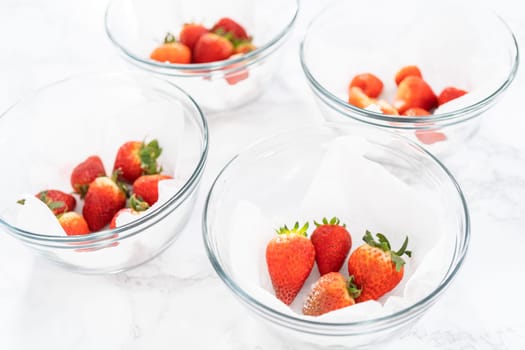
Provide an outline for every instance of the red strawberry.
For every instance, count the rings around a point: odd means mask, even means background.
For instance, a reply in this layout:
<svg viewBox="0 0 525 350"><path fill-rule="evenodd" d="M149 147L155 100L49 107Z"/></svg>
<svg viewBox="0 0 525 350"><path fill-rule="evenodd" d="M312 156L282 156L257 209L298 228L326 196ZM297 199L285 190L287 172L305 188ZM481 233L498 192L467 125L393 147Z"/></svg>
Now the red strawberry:
<svg viewBox="0 0 525 350"><path fill-rule="evenodd" d="M199 38L194 47L193 54L193 63L204 63L224 60L229 58L232 54L234 49L233 44L227 39L216 34L212 33L206 33Z"/></svg>
<svg viewBox="0 0 525 350"><path fill-rule="evenodd" d="M153 175L144 175L138 178L133 184L133 191L136 196L147 202L150 206L157 202L158 198L158 182L162 180L168 179L172 179L172 177L168 175L160 174L155 174Z"/></svg>
<svg viewBox="0 0 525 350"><path fill-rule="evenodd" d="M235 39L245 40L249 40L249 37L245 29L241 25L230 18L226 17L221 19L212 27L212 31L220 35L224 35L230 33L232 34Z"/></svg>
<svg viewBox="0 0 525 350"><path fill-rule="evenodd" d="M468 92L467 91L453 87L447 87L439 94L438 99L438 105L440 106L445 103L462 96L466 94Z"/></svg>
<svg viewBox="0 0 525 350"><path fill-rule="evenodd" d="M70 181L74 191L80 194L81 198L83 198L87 192L90 183L96 178L100 176L106 176L103 164L101 160L98 156L90 156L84 161L76 166L72 171Z"/></svg>
<svg viewBox="0 0 525 350"><path fill-rule="evenodd" d="M138 215L141 211L146 211L149 207L148 203L144 201L139 199L134 195L132 195L129 200L129 207L120 209L113 217L110 222L109 227L111 229L113 229L117 227L117 218L122 214L126 212L134 215Z"/></svg>
<svg viewBox="0 0 525 350"><path fill-rule="evenodd" d="M201 24L189 23L184 25L179 35L180 42L187 46L192 51L196 43L201 36L209 32L209 30Z"/></svg>
<svg viewBox="0 0 525 350"><path fill-rule="evenodd" d="M415 76L421 78L422 78L422 76L421 72L417 66L411 65L413 66L406 66L402 68L396 73L395 78L396 85L399 85L406 77L411 76Z"/></svg>
<svg viewBox="0 0 525 350"><path fill-rule="evenodd" d="M344 276L338 272L331 272L320 277L320 278L313 286L303 306L303 314L313 316L317 316L355 304L355 298L360 295L360 290L356 288L352 281L352 276L347 282Z"/></svg>
<svg viewBox="0 0 525 350"><path fill-rule="evenodd" d="M86 195L83 210L83 215L88 224L89 227L93 232L101 229L109 223L115 214L118 211L126 205L126 195L124 191L112 178L106 177L97 177L91 184Z"/></svg>
<svg viewBox="0 0 525 350"><path fill-rule="evenodd" d="M315 259L315 249L312 243L307 237L306 232L308 228L308 222L300 229L298 222L291 230L285 226L277 230L278 236L272 239L268 244L266 250L266 260L273 287L277 298L289 306L296 297L310 273L313 267Z"/></svg>
<svg viewBox="0 0 525 350"><path fill-rule="evenodd" d="M57 215L74 210L76 205L76 199L71 195L58 190L46 190L42 191L34 196L39 199L43 202L52 210L54 215Z"/></svg>
<svg viewBox="0 0 525 350"><path fill-rule="evenodd" d="M329 221L324 217L321 224L314 221L317 227L311 235L310 239L315 248L315 257L320 274L323 275L331 272L335 272L339 271L345 260L351 248L351 237L344 224L340 226L340 220L335 217Z"/></svg>
<svg viewBox="0 0 525 350"><path fill-rule="evenodd" d="M161 62L165 62L183 64L189 64L191 61L191 49L179 41L178 43L172 33L168 33L165 38L164 43L156 48L154 50L150 55L151 59Z"/></svg>
<svg viewBox="0 0 525 350"><path fill-rule="evenodd" d="M401 248L396 252L391 250L390 244L385 236L379 233L375 234L380 242L376 242L370 232L368 230L363 238L366 243L357 248L350 256L348 263L348 273L354 277L355 284L362 289L360 296L355 301L360 302L371 300L376 300L397 286L403 277L405 261L402 259L402 255L411 256L411 252L406 250L408 243L408 236L405 240Z"/></svg>
<svg viewBox="0 0 525 350"><path fill-rule="evenodd" d="M139 177L144 174L155 174L160 173L161 169L158 168L157 159L163 150L160 148L157 139L147 143L140 141L128 141L119 148L114 164L113 170L119 172L119 179L121 179L132 183Z"/></svg>
<svg viewBox="0 0 525 350"><path fill-rule="evenodd" d="M68 236L69 235L81 235L90 233L88 225L83 216L75 212L69 212L59 215L58 220L60 224Z"/></svg>
<svg viewBox="0 0 525 350"><path fill-rule="evenodd" d="M394 101L394 107L402 114L408 109L415 107L422 108L426 110L430 110L437 106L437 98L429 85L422 79L416 76L409 76L402 80L398 87Z"/></svg>
<svg viewBox="0 0 525 350"><path fill-rule="evenodd" d="M357 87L361 88L366 95L373 98L378 97L381 93L383 88L383 84L381 80L376 76L370 73L364 73L355 76L350 83L349 87Z"/></svg>

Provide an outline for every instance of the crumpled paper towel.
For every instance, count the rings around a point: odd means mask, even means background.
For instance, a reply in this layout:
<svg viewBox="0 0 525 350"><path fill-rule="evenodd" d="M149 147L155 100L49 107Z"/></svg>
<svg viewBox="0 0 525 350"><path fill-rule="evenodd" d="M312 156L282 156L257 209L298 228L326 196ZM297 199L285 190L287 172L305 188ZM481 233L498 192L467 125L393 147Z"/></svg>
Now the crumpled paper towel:
<svg viewBox="0 0 525 350"><path fill-rule="evenodd" d="M409 248L413 253L412 258L406 257L405 276L397 287L378 301L369 301L331 312L315 318L319 321L332 322L352 322L384 316L407 307L429 294L440 282L451 260L454 241L445 238L440 220L441 208L426 200L424 190L416 190L393 175L380 165L365 158L368 145L362 138L354 136L343 136L333 141L301 203L296 203L301 207L299 218L285 218L265 217L261 208L249 201L241 201L234 210L229 225L231 270L233 279L254 298L277 311L293 316L308 319L313 317L302 315L302 306L311 287L320 276L316 265L290 308L274 296L265 258L266 245L275 235L275 228L285 224L292 225L297 219L301 223L310 221L309 236L313 231L313 220L319 221L323 216L330 217L337 216L345 223L352 236L352 250L364 243L361 239L367 229L373 233L380 232L386 234L395 250L400 247L406 235L409 235ZM348 277L346 261L340 271ZM245 227L250 227L248 234Z"/></svg>

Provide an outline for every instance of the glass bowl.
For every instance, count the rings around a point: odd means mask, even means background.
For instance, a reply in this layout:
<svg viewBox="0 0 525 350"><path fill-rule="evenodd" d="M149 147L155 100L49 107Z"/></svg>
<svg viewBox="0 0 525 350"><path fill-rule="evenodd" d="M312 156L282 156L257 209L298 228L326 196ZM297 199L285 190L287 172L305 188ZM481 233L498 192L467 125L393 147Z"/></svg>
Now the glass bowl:
<svg viewBox="0 0 525 350"><path fill-rule="evenodd" d="M493 106L514 80L519 64L519 54L517 42L511 30L501 18L487 9L446 1L428 3L415 0L361 2L335 1L318 15L310 24L300 48L301 64L308 83L326 119L330 121L343 121L368 124L400 133L427 147L435 154L446 154L474 135L479 128L483 113ZM454 86L468 91L468 95L444 105L431 116L419 117L395 116L356 107L348 103L348 85L354 76L361 73L373 73L384 82L384 91L380 97L392 103L396 88L394 76L400 68L409 65L417 65L421 70L423 77L438 95L445 86Z"/></svg>
<svg viewBox="0 0 525 350"><path fill-rule="evenodd" d="M106 32L111 41L127 61L140 69L156 74L176 83L192 95L206 112L227 110L246 104L260 95L273 77L280 64L283 50L278 49L285 42L296 21L299 7L299 0L271 0L262 2L254 0L238 0L225 2L205 1L131 0L112 0L108 5L105 18ZM198 64L174 64L157 62L149 58L151 51L160 44L167 32L174 33L177 38L184 23L195 22L210 27L221 17L230 17L242 24L252 37L257 49L244 55L217 62Z"/></svg>
<svg viewBox="0 0 525 350"><path fill-rule="evenodd" d="M52 84L21 100L0 116L0 144L4 145L0 153L5 163L14 165L0 184L0 228L50 260L71 270L86 273L113 273L134 267L151 259L168 247L181 233L192 211L208 151L208 137L207 124L197 104L182 90L169 82L143 75L106 74L78 76ZM13 204L25 193L33 194L45 189L56 188L66 192L72 191L69 177L74 166L93 154L100 154L109 175L118 146L127 141L144 138L157 138L161 131L164 138L177 137L176 143L162 144L164 161L177 164L173 176L180 184L167 199L133 222L116 228L78 236L59 236L26 229L27 222L13 214ZM181 126L181 130L161 130L174 125ZM165 120L167 125L153 125L154 120Z"/></svg>
<svg viewBox="0 0 525 350"><path fill-rule="evenodd" d="M234 157L218 175L207 197L203 219L203 236L210 261L223 282L250 312L265 321L266 325L279 336L300 346L347 348L356 348L382 343L400 336L437 301L456 275L466 255L470 234L469 216L465 200L459 186L446 168L433 156L420 146L404 137L368 126L353 126L343 123L329 123L318 128L306 128L278 135L257 143ZM319 189L312 198L320 203L316 216L335 215L343 192L357 204L358 212L337 214L346 224L352 234L354 248L359 245L359 236L365 233L354 229L365 216L369 225L390 232L408 223L417 221L421 231L412 234L409 243L437 247L430 234L433 225L439 224L442 242L447 241L447 247L435 255L431 263L440 266L433 282L425 284L426 290L411 302L384 315L358 321L342 318L335 320L309 318L290 312L288 307L276 301L269 283L269 293L261 293L259 283L268 278L264 256L267 232L257 225L267 221L256 221L244 211L239 211L241 203L251 202L251 207L257 207L268 222L264 227L271 231L276 225L291 224L296 220L304 219L297 206L305 200L305 193L312 197L311 186L315 178ZM316 173L325 161L335 139L347 138L359 140L356 148L335 147L343 159L348 155L349 171L331 172L320 180ZM417 213L403 209L416 203L411 196L391 197L384 187L391 183L400 183L416 193L424 193L424 205L433 204L436 210L423 212L423 217L414 217ZM360 163L365 162L374 169L389 174L389 182L375 181ZM375 188L376 194L359 192L360 187ZM315 266L303 289L314 282ZM252 259L259 259L258 271L250 267ZM348 186L343 186L334 179L338 176L346 179ZM349 156L355 151L359 152L359 163ZM249 250L254 240L258 251ZM315 215L309 220L319 220ZM246 276L239 266L246 269Z"/></svg>

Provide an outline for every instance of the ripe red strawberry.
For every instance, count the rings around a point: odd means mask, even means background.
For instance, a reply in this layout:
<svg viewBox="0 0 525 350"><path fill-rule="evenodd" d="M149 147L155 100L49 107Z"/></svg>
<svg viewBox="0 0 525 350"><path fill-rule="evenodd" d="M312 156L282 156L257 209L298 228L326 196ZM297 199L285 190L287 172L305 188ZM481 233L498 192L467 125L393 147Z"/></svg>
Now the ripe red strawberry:
<svg viewBox="0 0 525 350"><path fill-rule="evenodd" d="M158 167L157 160L162 151L157 140L153 140L147 143L140 141L129 141L122 145L118 150L114 164L113 170L119 173L119 179L120 179L133 183L139 176L146 174L155 174L160 173L161 169Z"/></svg>
<svg viewBox="0 0 525 350"><path fill-rule="evenodd" d="M235 39L244 40L249 40L249 36L243 26L238 23L230 18L226 17L220 19L212 28L212 32L220 35L224 35L230 33Z"/></svg>
<svg viewBox="0 0 525 350"><path fill-rule="evenodd" d="M401 248L396 252L392 251L390 244L386 237L380 233L376 234L379 242L376 242L371 233L367 231L363 238L366 243L357 248L350 256L348 263L348 273L354 277L355 284L361 288L361 294L355 301L360 302L371 300L376 300L397 286L404 274L404 266L405 262L401 256L405 254L411 258L411 252L406 250L408 243L408 236L405 240Z"/></svg>
<svg viewBox="0 0 525 350"><path fill-rule="evenodd" d="M351 248L351 237L344 224L340 226L340 220L335 217L329 221L324 217L321 224L314 221L316 228L312 234L310 239L315 248L315 257L320 274L323 275L331 272L335 272L339 271L345 260Z"/></svg>
<svg viewBox="0 0 525 350"><path fill-rule="evenodd" d="M357 87L361 88L366 95L373 98L378 97L381 93L383 88L383 84L381 80L376 76L370 73L362 73L364 74L359 74L354 77L350 83L349 87Z"/></svg>
<svg viewBox="0 0 525 350"><path fill-rule="evenodd" d="M187 64L191 63L191 50L185 45L179 42L171 42L167 43L164 43L153 50L150 55L150 59L164 63L183 64Z"/></svg>
<svg viewBox="0 0 525 350"><path fill-rule="evenodd" d="M323 275L313 286L303 306L303 314L313 316L317 316L355 304L355 298L360 295L360 290L353 284L351 276L347 282L344 276L338 272L330 272L330 273Z"/></svg>
<svg viewBox="0 0 525 350"><path fill-rule="evenodd" d="M107 177L97 177L91 184L86 195L83 210L83 215L88 224L89 227L93 232L101 229L109 223L115 214L118 211L126 205L126 194L122 188L111 178Z"/></svg>
<svg viewBox="0 0 525 350"><path fill-rule="evenodd" d="M81 198L83 198L87 192L90 183L95 179L100 176L106 176L104 166L101 160L98 156L90 156L84 161L77 165L72 171L70 181L74 191L80 194Z"/></svg>
<svg viewBox="0 0 525 350"><path fill-rule="evenodd" d="M462 96L466 94L468 92L467 91L453 87L447 87L439 94L438 99L438 105L440 106L445 103Z"/></svg>
<svg viewBox="0 0 525 350"><path fill-rule="evenodd" d="M161 62L165 62L183 64L189 64L191 61L191 49L187 46L181 42L177 42L175 37L172 33L167 33L163 43L152 51L150 55L151 59Z"/></svg>
<svg viewBox="0 0 525 350"><path fill-rule="evenodd" d="M75 212L70 211L60 215L58 218L60 224L68 236L69 235L81 235L90 233L88 225L83 216Z"/></svg>
<svg viewBox="0 0 525 350"><path fill-rule="evenodd" d="M232 55L234 48L233 44L227 39L216 34L212 33L207 33L202 35L196 43L193 50L193 63L204 63L224 60L229 58Z"/></svg>
<svg viewBox="0 0 525 350"><path fill-rule="evenodd" d="M407 77L411 76L415 76L421 78L422 78L422 76L421 72L417 66L413 65L409 66L402 67L397 73L396 72L395 79L396 85L398 85Z"/></svg>
<svg viewBox="0 0 525 350"><path fill-rule="evenodd" d="M422 79L416 76L409 76L402 80L398 87L394 101L394 107L402 114L408 109L418 107L429 111L436 107L438 102L436 96L429 85Z"/></svg>
<svg viewBox="0 0 525 350"><path fill-rule="evenodd" d="M180 42L187 46L192 51L196 43L201 36L209 32L209 30L201 24L189 23L184 25L179 35Z"/></svg>
<svg viewBox="0 0 525 350"><path fill-rule="evenodd" d="M307 237L306 232L308 228L308 222L301 229L297 222L291 230L285 226L277 230L278 236L272 239L268 244L266 250L266 260L268 269L276 297L289 306L296 297L310 273L313 267L315 259L315 249L312 243Z"/></svg>
<svg viewBox="0 0 525 350"><path fill-rule="evenodd" d="M52 210L54 215L57 215L74 210L76 205L76 199L71 195L58 190L46 190L42 191L34 196L39 199L43 202Z"/></svg>
<svg viewBox="0 0 525 350"><path fill-rule="evenodd" d="M138 178L133 184L133 191L135 195L143 200L151 206L158 200L158 182L162 180L168 179L172 179L172 177L168 175L160 174L156 174L152 175L144 175Z"/></svg>

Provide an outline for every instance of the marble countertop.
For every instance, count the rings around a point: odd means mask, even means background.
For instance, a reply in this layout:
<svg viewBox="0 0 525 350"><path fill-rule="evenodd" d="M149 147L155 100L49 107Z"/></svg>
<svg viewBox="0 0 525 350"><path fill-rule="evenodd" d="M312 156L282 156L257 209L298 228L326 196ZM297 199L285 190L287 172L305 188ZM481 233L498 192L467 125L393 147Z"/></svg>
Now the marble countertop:
<svg viewBox="0 0 525 350"><path fill-rule="evenodd" d="M246 317L246 310L230 293L215 273L204 251L201 235L201 215L204 196L220 168L238 151L256 139L284 129L314 121L319 118L300 68L297 56L298 43L307 24L320 5L314 1L304 1L297 27L289 43L281 74L261 98L244 108L210 117L211 148L195 211L186 229L175 244L154 260L138 268L117 275L87 276L71 273L53 265L30 251L8 234L0 234L0 349L205 349L293 349L285 341L275 338L255 321ZM385 349L448 349L454 350L525 349L525 301L523 297L525 261L522 254L525 243L525 121L521 104L525 90L525 75L520 72L505 96L488 112L480 131L470 143L444 160L461 185L469 204L472 223L472 238L468 257L457 279L438 302L408 334L388 345ZM103 28L103 17L106 1L36 1L3 0L0 5L0 110L4 110L21 96L48 83L80 72L117 71L125 69L123 63L106 38ZM525 50L525 13L520 2L508 0L491 3L516 33L521 49Z"/></svg>

